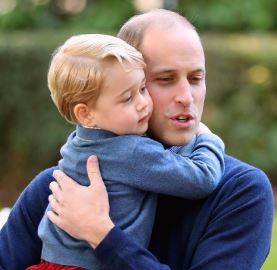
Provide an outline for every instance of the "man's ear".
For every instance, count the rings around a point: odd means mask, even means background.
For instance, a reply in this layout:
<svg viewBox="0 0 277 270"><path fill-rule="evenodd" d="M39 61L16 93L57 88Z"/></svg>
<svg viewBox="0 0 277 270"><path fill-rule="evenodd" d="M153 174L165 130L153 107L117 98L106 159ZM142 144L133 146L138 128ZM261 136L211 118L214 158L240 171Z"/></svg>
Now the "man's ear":
<svg viewBox="0 0 277 270"><path fill-rule="evenodd" d="M80 104L75 105L73 111L76 118L78 122L79 123L84 126L89 127L94 127L95 125L94 113L93 109L88 106L88 105L82 103L78 103Z"/></svg>

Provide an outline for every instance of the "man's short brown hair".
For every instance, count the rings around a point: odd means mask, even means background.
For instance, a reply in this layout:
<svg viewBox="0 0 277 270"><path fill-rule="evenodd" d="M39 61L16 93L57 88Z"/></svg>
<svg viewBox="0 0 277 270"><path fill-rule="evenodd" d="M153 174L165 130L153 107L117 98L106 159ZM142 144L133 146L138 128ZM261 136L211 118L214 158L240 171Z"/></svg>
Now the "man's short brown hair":
<svg viewBox="0 0 277 270"><path fill-rule="evenodd" d="M188 28L195 30L195 28L186 18L179 14L175 12L163 9L156 9L145 13L131 17L128 21L123 24L123 25L116 36L120 38L125 41L132 46L139 50L145 33L148 28L157 26L165 28L171 27L177 24L181 24Z"/></svg>

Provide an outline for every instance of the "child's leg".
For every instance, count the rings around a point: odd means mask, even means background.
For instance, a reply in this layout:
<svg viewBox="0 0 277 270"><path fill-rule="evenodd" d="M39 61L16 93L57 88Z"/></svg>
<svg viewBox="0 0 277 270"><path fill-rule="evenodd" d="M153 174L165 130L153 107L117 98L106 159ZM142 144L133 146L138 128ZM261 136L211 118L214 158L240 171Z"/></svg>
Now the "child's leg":
<svg viewBox="0 0 277 270"><path fill-rule="evenodd" d="M42 260L39 264L28 267L26 270L84 270L84 269L79 267L73 266L66 266L53 263L52 263Z"/></svg>

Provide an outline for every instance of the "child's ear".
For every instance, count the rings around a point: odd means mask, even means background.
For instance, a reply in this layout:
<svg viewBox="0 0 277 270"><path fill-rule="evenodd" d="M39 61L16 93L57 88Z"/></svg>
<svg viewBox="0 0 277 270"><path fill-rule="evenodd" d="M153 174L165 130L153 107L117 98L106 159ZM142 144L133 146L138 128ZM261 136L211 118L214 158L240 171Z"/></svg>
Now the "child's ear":
<svg viewBox="0 0 277 270"><path fill-rule="evenodd" d="M76 118L78 122L79 123L84 126L87 127L93 127L95 126L94 113L93 109L88 106L88 105L80 103L80 104L75 105L73 111Z"/></svg>

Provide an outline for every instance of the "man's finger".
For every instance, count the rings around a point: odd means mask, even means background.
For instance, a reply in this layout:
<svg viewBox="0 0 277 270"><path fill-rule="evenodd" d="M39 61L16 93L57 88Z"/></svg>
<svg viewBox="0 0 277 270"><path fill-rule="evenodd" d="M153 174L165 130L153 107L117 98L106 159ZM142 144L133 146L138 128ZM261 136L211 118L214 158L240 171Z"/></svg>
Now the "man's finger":
<svg viewBox="0 0 277 270"><path fill-rule="evenodd" d="M60 186L61 188L61 183L62 185L65 181L64 179L66 176L62 171L58 170L54 170L53 175L53 176L56 180L57 182Z"/></svg>
<svg viewBox="0 0 277 270"><path fill-rule="evenodd" d="M58 215L52 211L47 211L47 216L50 221L56 225L60 227L61 225L60 219Z"/></svg>
<svg viewBox="0 0 277 270"><path fill-rule="evenodd" d="M64 230L63 225L62 219L54 212L52 211L47 211L47 216L50 221L61 229Z"/></svg>
<svg viewBox="0 0 277 270"><path fill-rule="evenodd" d="M94 186L99 185L104 185L102 178L100 173L98 160L96 156L90 156L87 161L87 167L88 177L90 181L90 184Z"/></svg>
<svg viewBox="0 0 277 270"><path fill-rule="evenodd" d="M55 178L61 189L62 190L64 190L76 185L77 183L74 181L60 170L55 170L53 173L53 177Z"/></svg>
<svg viewBox="0 0 277 270"><path fill-rule="evenodd" d="M57 201L60 201L60 196L61 188L57 182L56 181L52 181L49 185L49 189L50 189L54 197Z"/></svg>
<svg viewBox="0 0 277 270"><path fill-rule="evenodd" d="M52 210L53 211L58 215L59 215L60 203L55 199L53 195L49 195L48 200Z"/></svg>

